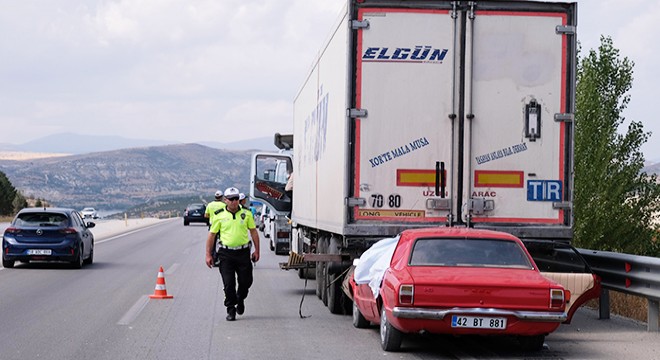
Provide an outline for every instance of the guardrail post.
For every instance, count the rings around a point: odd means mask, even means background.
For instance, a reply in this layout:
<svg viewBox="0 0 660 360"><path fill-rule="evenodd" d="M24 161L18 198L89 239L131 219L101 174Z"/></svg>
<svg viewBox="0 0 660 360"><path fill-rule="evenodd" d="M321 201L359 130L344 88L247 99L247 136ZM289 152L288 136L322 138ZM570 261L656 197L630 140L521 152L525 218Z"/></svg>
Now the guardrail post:
<svg viewBox="0 0 660 360"><path fill-rule="evenodd" d="M659 310L660 304L658 300L648 299L648 315L647 322L648 320L647 331L659 331Z"/></svg>
<svg viewBox="0 0 660 360"><path fill-rule="evenodd" d="M599 299L599 319L610 319L610 301L609 290L604 288L601 288L601 293Z"/></svg>

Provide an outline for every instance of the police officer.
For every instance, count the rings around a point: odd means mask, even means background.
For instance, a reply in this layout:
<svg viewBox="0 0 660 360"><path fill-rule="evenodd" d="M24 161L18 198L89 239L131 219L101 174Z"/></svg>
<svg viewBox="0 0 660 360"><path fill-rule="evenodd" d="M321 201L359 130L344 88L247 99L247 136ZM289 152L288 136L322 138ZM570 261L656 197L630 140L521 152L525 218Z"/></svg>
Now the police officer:
<svg viewBox="0 0 660 360"><path fill-rule="evenodd" d="M209 219L208 224L210 229L211 225L212 225L216 215L220 212L220 209L223 209L227 206L223 200L223 193L221 190L217 190L214 195L215 200L207 204L204 216ZM216 247L217 241L215 241L212 250L212 255L214 259L215 266L217 266L217 251Z"/></svg>
<svg viewBox="0 0 660 360"><path fill-rule="evenodd" d="M213 223L214 217L216 213L219 209L227 207L225 203L222 199L223 195L223 191L217 190L214 195L214 201L207 204L204 216L209 219L209 227Z"/></svg>
<svg viewBox="0 0 660 360"><path fill-rule="evenodd" d="M239 190L231 186L224 191L226 206L215 216L206 241L206 265L211 269L213 265L212 250L218 233L221 243L218 249L219 269L223 281L225 298L224 303L227 309L226 321L234 321L237 314L242 315L245 310L244 302L248 294L249 289L253 282L252 262L258 262L260 253L259 236L254 223L254 219L249 209L242 208L239 203ZM250 243L248 237L248 230L251 236L255 251L250 254Z"/></svg>

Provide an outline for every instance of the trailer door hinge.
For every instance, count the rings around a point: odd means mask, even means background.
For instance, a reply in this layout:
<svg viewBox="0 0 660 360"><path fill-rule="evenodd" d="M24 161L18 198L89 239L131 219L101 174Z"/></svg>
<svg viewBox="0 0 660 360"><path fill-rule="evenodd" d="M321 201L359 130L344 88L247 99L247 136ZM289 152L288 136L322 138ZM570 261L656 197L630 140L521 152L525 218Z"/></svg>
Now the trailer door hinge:
<svg viewBox="0 0 660 360"><path fill-rule="evenodd" d="M554 115L554 120L557 122L561 122L572 123L574 120L574 115L570 113L557 113L555 114Z"/></svg>
<svg viewBox="0 0 660 360"><path fill-rule="evenodd" d="M352 108L354 109L349 109L349 117L354 118L366 118L368 114L367 110L365 109L358 109Z"/></svg>
<svg viewBox="0 0 660 360"><path fill-rule="evenodd" d="M486 214L484 213L488 211L492 211L495 209L495 205L494 200L490 199L478 198L473 198L468 200L468 204L470 212L474 215L481 215Z"/></svg>
<svg viewBox="0 0 660 360"><path fill-rule="evenodd" d="M553 209L562 210L569 210L572 208L572 204L569 202L553 202L552 205Z"/></svg>
<svg viewBox="0 0 660 360"><path fill-rule="evenodd" d="M571 26L560 25L556 26L556 33L559 34L565 34L574 35L576 32L576 28L575 26Z"/></svg>
<svg viewBox="0 0 660 360"><path fill-rule="evenodd" d="M366 20L359 21L361 20L352 20L351 23L351 27L353 30L362 29L368 29L370 25L369 21L365 19Z"/></svg>
<svg viewBox="0 0 660 360"><path fill-rule="evenodd" d="M345 200L346 206L352 207L355 206L364 206L368 203L367 202L365 198L346 198Z"/></svg>

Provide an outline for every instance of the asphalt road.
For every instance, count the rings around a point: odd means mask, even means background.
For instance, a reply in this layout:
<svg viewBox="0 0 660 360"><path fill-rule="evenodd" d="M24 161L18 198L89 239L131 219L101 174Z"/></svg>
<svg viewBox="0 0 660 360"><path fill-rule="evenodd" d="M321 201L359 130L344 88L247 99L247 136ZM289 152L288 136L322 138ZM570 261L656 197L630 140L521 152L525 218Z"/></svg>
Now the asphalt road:
<svg viewBox="0 0 660 360"><path fill-rule="evenodd" d="M0 269L0 359L317 359L459 359L482 358L569 359L603 359L607 358L660 359L660 333L647 333L645 325L624 319L598 320L595 310L580 309L572 325L563 325L546 339L546 350L532 354L520 353L513 341L498 338L433 336L413 336L404 340L402 353L387 353L380 350L378 328L354 329L349 316L332 315L314 295L315 281L309 280L307 284L294 273L280 270L277 263L286 261L286 257L273 255L262 237L262 260L255 266L255 282L246 303L246 313L234 322L225 321L221 281L217 269L208 269L204 264L204 244L207 227L195 224L186 227L177 219L131 232L124 236L113 236L97 242L94 264L79 270L69 269L66 265L42 263L18 264L12 269ZM156 300L147 297L154 292L159 266L164 268L167 291L174 299Z"/></svg>

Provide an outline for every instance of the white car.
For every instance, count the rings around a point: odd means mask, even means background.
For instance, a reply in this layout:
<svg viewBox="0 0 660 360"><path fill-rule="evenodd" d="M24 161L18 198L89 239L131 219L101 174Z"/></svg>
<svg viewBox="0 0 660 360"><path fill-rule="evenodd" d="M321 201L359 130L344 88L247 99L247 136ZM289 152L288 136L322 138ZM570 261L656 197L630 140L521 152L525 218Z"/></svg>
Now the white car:
<svg viewBox="0 0 660 360"><path fill-rule="evenodd" d="M98 215L95 209L91 207L85 207L80 213L83 218L88 218L97 219L98 217Z"/></svg>

